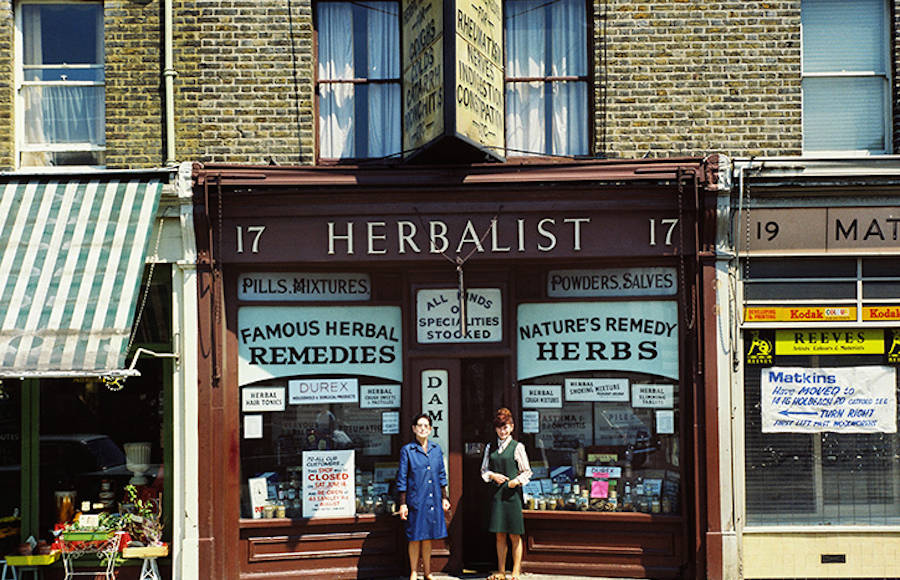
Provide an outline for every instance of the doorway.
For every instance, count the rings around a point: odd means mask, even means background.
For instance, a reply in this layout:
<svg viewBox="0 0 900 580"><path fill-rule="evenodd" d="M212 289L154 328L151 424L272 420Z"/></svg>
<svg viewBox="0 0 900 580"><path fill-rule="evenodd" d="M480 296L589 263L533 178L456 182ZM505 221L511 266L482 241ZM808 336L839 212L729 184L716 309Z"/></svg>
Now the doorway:
<svg viewBox="0 0 900 580"><path fill-rule="evenodd" d="M477 571L492 570L496 568L496 557L494 536L487 531L487 525L491 488L481 478L481 467L485 446L496 439L492 424L494 410L502 406L512 407L512 402L506 399L504 386L506 382L505 358L472 358L460 360L461 435L463 456L463 474L461 503L464 528L462 543L464 569Z"/></svg>

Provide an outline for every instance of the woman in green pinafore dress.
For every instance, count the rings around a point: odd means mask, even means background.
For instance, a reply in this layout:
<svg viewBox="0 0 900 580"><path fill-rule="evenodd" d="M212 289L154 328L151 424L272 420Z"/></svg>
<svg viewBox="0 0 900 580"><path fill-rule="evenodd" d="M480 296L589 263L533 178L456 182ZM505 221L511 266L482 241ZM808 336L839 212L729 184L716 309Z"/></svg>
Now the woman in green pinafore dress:
<svg viewBox="0 0 900 580"><path fill-rule="evenodd" d="M521 573L521 564L523 552L521 538L524 533L523 504L522 487L529 481L532 474L524 445L512 439L514 424L511 412L505 408L497 409L493 422L497 436L496 443L487 445L481 469L482 479L487 483L491 483L495 488L491 503L488 531L495 533L498 567L498 572L491 576L489 580L505 580L507 537L511 545L513 562L512 579L517 580Z"/></svg>

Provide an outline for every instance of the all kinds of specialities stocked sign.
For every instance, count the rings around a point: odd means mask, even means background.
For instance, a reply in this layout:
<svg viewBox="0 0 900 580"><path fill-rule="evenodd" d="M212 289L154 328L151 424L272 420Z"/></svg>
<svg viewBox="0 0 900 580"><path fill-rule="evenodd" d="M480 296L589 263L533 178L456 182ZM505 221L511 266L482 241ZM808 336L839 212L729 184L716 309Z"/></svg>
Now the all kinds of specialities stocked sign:
<svg viewBox="0 0 900 580"><path fill-rule="evenodd" d="M419 290L416 295L416 315L417 339L419 343L451 343L500 342L503 337L503 327L501 290L497 288L476 288L467 290L464 305L460 299L459 289L452 289L431 289ZM465 330L462 324L463 308L465 305Z"/></svg>
<svg viewBox="0 0 900 580"><path fill-rule="evenodd" d="M831 368L775 367L762 369L760 385L762 433L788 432L812 433L823 432L854 433L897 433L896 369L885 366Z"/></svg>
<svg viewBox="0 0 900 580"><path fill-rule="evenodd" d="M587 371L615 371L638 372L679 380L678 306L676 301L636 301L630 302L529 303L519 305L517 330L518 380L553 374Z"/></svg>
<svg viewBox="0 0 900 580"><path fill-rule="evenodd" d="M244 306L238 310L238 380L241 385L279 377L311 375L367 375L398 382L402 381L402 323L401 308L394 306L350 306L339 308L320 306Z"/></svg>

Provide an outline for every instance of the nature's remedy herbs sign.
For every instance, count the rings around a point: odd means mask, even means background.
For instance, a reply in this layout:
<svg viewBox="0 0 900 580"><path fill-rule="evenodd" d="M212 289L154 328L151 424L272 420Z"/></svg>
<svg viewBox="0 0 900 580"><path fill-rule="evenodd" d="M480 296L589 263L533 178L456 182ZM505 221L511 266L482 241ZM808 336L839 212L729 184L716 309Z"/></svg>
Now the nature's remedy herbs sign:
<svg viewBox="0 0 900 580"><path fill-rule="evenodd" d="M336 308L331 307L273 306L249 306L238 309L238 378L241 385L278 377L320 374L343 375L366 375L398 382L402 381L402 341L401 308L392 306L363 306Z"/></svg>
<svg viewBox="0 0 900 580"><path fill-rule="evenodd" d="M821 368L775 367L761 370L760 388L762 432L780 432L897 433L896 396L896 372L894 368L883 366L865 367Z"/></svg>
<svg viewBox="0 0 900 580"><path fill-rule="evenodd" d="M611 370L646 373L678 380L679 375L677 303L673 301L639 301L641 302L561 303L521 304L518 308L518 380L551 374L585 371Z"/></svg>

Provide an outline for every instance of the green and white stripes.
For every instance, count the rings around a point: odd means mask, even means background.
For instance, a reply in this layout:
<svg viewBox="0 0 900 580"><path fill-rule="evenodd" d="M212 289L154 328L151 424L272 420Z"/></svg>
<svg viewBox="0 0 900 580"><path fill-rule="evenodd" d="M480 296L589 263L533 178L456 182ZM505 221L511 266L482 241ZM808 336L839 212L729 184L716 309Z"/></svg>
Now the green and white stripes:
<svg viewBox="0 0 900 580"><path fill-rule="evenodd" d="M124 181L89 180L79 181L11 181L0 185L0 353L0 377L55 376L93 376L123 369L137 291L142 276L148 240L158 205L161 185L156 179Z"/></svg>

